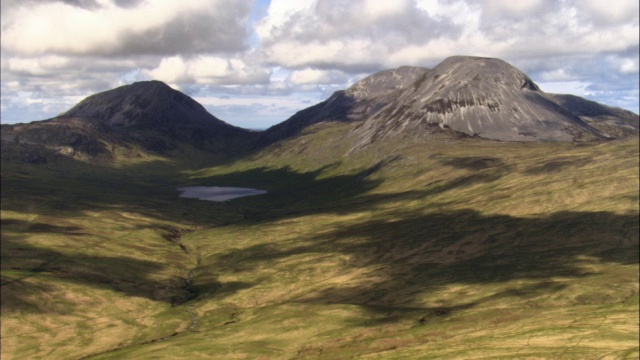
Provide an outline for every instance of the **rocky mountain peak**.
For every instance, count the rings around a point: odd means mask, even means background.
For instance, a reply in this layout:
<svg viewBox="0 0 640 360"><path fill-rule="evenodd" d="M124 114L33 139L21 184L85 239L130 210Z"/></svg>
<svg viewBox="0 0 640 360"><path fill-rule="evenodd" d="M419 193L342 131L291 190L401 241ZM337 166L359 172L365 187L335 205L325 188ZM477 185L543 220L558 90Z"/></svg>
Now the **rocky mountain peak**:
<svg viewBox="0 0 640 360"><path fill-rule="evenodd" d="M213 126L228 129L235 128L209 114L204 107L188 96L172 88L160 81L145 81L123 86L87 97L68 111L62 114L61 117L75 117L96 120L103 126L111 128L125 128L130 127L155 128L162 127L167 128Z"/></svg>
<svg viewBox="0 0 640 360"><path fill-rule="evenodd" d="M345 90L338 91L326 100L309 108L300 111L285 121L273 126L263 133L257 145L262 146L296 135L303 129L318 123L338 121L343 122L361 122L377 112L395 98L394 93L403 89L427 73L430 69L418 67L404 66L400 68L380 71L364 78Z"/></svg>
<svg viewBox="0 0 640 360"><path fill-rule="evenodd" d="M382 138L396 134L421 133L432 131L437 128L455 131L464 134L502 141L567 141L601 139L607 137L583 121L579 116L561 105L550 95L545 93L524 73L501 59L464 56L454 56L446 59L402 91L388 105L372 116L356 131L360 147Z"/></svg>
<svg viewBox="0 0 640 360"><path fill-rule="evenodd" d="M240 151L253 141L255 134L247 130L235 127L226 123L212 115L200 104L188 96L159 81L143 81L95 94L86 98L66 112L53 119L20 125L3 127L2 147L9 152L19 148L19 156L30 162L45 162L60 155L114 158L116 152L133 157L139 156L139 151L147 151L166 154L179 147L188 147L214 153L223 153Z"/></svg>
<svg viewBox="0 0 640 360"><path fill-rule="evenodd" d="M478 91L490 91L496 89L497 85L506 86L510 86L519 90L523 90L540 91L539 87L524 73L501 59L494 58L467 56L453 56L447 58L435 67L431 74L433 79L432 86L451 85L454 81L457 86L452 87L451 90Z"/></svg>
<svg viewBox="0 0 640 360"><path fill-rule="evenodd" d="M346 90L346 94L358 99L362 99L386 95L394 91L405 88L414 82L420 77L425 75L429 70L428 68L407 66L403 66L395 69L384 70L368 76L357 82Z"/></svg>

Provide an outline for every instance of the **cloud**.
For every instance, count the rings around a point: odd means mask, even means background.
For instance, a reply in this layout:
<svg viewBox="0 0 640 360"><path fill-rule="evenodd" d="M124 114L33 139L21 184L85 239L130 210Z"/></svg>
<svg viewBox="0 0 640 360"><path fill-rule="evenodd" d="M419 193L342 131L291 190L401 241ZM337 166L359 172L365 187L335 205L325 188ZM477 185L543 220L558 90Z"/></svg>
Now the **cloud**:
<svg viewBox="0 0 640 360"><path fill-rule="evenodd" d="M6 68L10 73L32 76L46 76L68 67L71 61L67 58L54 55L49 55L47 56L32 58L27 58L13 57L6 60Z"/></svg>
<svg viewBox="0 0 640 360"><path fill-rule="evenodd" d="M548 0L499 1L495 0L445 1L432 0L385 2L360 0L353 1L321 0L290 9L285 20L281 16L269 17L258 26L261 44L270 62L276 65L298 69L310 67L348 71L379 69L407 65L432 66L447 56L462 54L499 57L509 60L562 55L573 56L625 50L638 43L638 17L631 0L614 8L626 9L628 21L602 26L589 20L594 16L582 2L561 2ZM278 2L278 14L286 13Z"/></svg>
<svg viewBox="0 0 640 360"><path fill-rule="evenodd" d="M242 126L247 128L260 129L265 129L274 124L285 120L298 111L325 99L318 94L314 94L313 97L287 94L288 95L270 96L267 97L258 95L226 96L197 96L193 98L202 104L209 111L221 119L234 125Z"/></svg>
<svg viewBox="0 0 640 360"><path fill-rule="evenodd" d="M186 59L181 56L175 56L162 59L159 65L155 68L144 72L151 78L172 83L218 84L253 84L266 83L269 81L270 69L256 65L248 65L244 60L237 58L226 58L208 55L201 55L195 57Z"/></svg>
<svg viewBox="0 0 640 360"><path fill-rule="evenodd" d="M9 84L3 84L1 101L2 121L4 123L29 122L35 119L45 119L50 118L67 110L83 98L80 96L64 96L54 97L44 96L43 92L34 91L8 91L22 88L17 84L7 83Z"/></svg>
<svg viewBox="0 0 640 360"><path fill-rule="evenodd" d="M574 0L574 5L579 9L591 20L598 24L605 25L613 25L637 19L640 6L639 2L634 0L608 0L604 1L600 0Z"/></svg>
<svg viewBox="0 0 640 360"><path fill-rule="evenodd" d="M16 53L26 55L57 54L92 55L108 56L142 54L169 54L207 52L232 52L246 49L249 32L246 25L251 11L250 3L246 1L218 0L193 0L176 2L172 1L150 0L143 2L114 2L104 0L95 2L97 7L87 5L92 2L83 1L63 2L29 2L13 4L2 17L2 47ZM127 8L118 5L127 4Z"/></svg>
<svg viewBox="0 0 640 360"><path fill-rule="evenodd" d="M605 57L606 61L610 64L610 66L614 71L623 75L638 75L640 68L640 60L637 55L635 56L628 54L616 54Z"/></svg>
<svg viewBox="0 0 640 360"><path fill-rule="evenodd" d="M175 1L153 0L1 0L2 120L29 117L33 120L52 116L72 105L71 100L135 81L158 79L200 98L227 96L244 99L242 103L221 105L232 118L253 121L251 115L240 115L244 111L257 111L260 117L272 121L287 119L283 111L300 110L303 103L309 106L375 71L407 65L432 67L450 55L469 55L499 57L521 69L536 81L637 111L640 31L638 2L633 0L527 0L515 1L483 0L295 0L189 0ZM281 105L278 113L260 99L280 99L294 96L296 105Z"/></svg>
<svg viewBox="0 0 640 360"><path fill-rule="evenodd" d="M460 29L450 21L435 19L416 6L415 2L406 0L389 2L366 0L349 1L325 0L292 9L285 20L281 16L269 17L257 27L257 31L261 40L261 45L271 63L282 66L301 69L307 67L326 69L332 68L350 72L366 70L381 69L391 64L388 60L389 55L408 46L425 44L447 33L455 34ZM280 3L276 2L277 14L283 13Z"/></svg>
<svg viewBox="0 0 640 360"><path fill-rule="evenodd" d="M508 19L539 16L541 14L552 10L558 2L554 0L521 0L515 1L493 0L485 0L481 2L484 10L484 15L490 18L508 18Z"/></svg>
<svg viewBox="0 0 640 360"><path fill-rule="evenodd" d="M292 84L298 85L305 84L334 84L339 83L343 84L347 82L348 76L344 72L335 70L323 70L306 68L302 70L298 70L291 73L289 80Z"/></svg>
<svg viewBox="0 0 640 360"><path fill-rule="evenodd" d="M551 81L549 82L539 82L538 84L540 88L544 91L549 93L564 94L571 94L579 96L584 96L591 95L591 93L587 91L588 83L577 81Z"/></svg>

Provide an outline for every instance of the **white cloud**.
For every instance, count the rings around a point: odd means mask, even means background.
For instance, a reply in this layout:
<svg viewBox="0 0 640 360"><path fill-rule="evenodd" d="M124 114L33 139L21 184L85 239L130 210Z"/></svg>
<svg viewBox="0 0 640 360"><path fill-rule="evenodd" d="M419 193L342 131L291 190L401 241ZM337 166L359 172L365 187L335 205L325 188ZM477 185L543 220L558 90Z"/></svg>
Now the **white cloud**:
<svg viewBox="0 0 640 360"><path fill-rule="evenodd" d="M544 91L549 93L562 94L571 94L579 96L584 96L591 95L591 92L587 90L589 83L580 81L553 81L549 82L537 82L538 86Z"/></svg>
<svg viewBox="0 0 640 360"><path fill-rule="evenodd" d="M388 56L409 46L428 44L429 40L437 39L447 32L454 34L461 29L450 21L435 19L411 1L400 1L386 2L367 0L360 0L347 2L338 0L321 0L316 3L293 11L286 21L279 19L274 22L267 20L262 23L258 30L261 40L261 45L270 62L285 67L302 68L306 67L331 68L349 71L380 69L389 65Z"/></svg>
<svg viewBox="0 0 640 360"><path fill-rule="evenodd" d="M623 76L628 76L633 78L634 73L637 78L640 68L640 61L639 56L636 55L634 56L630 54L615 54L604 57L604 61L607 67L615 74L619 74Z"/></svg>
<svg viewBox="0 0 640 360"><path fill-rule="evenodd" d="M167 82L185 82L190 80L188 73L188 67L185 61L179 56L173 56L175 57L164 58L156 68L147 72L150 77L159 80Z"/></svg>
<svg viewBox="0 0 640 360"><path fill-rule="evenodd" d="M54 73L69 67L71 62L69 58L54 55L41 56L43 57L27 58L13 57L6 60L6 63L2 65L7 68L8 71L32 76L47 75L53 72Z"/></svg>
<svg viewBox="0 0 640 360"><path fill-rule="evenodd" d="M172 54L180 52L207 51L221 52L241 50L246 47L245 40L248 34L245 24L249 16L250 8L248 1L214 0L165 1L159 0L148 0L130 8L123 8L110 1L100 1L97 8L88 9L61 2L24 3L16 6L2 17L3 24L2 33L3 47L17 53L28 55L51 54L98 54L106 56L118 54Z"/></svg>
<svg viewBox="0 0 640 360"><path fill-rule="evenodd" d="M568 73L568 69L560 68L555 70L545 71L538 75L538 79L541 81L550 82L567 82L575 80L579 77L578 76Z"/></svg>
<svg viewBox="0 0 640 360"><path fill-rule="evenodd" d="M256 31L260 37L267 37L278 28L282 26L292 17L300 13L308 11L315 5L316 0L299 0L295 1L287 0L271 0L268 11L268 16L263 19L256 27Z"/></svg>
<svg viewBox="0 0 640 360"><path fill-rule="evenodd" d="M231 118L251 120L251 115L241 116L241 111L252 111L266 119L285 120L284 112L308 106L374 71L405 65L432 67L450 55L496 56L511 63L554 91L582 94L637 109L640 31L637 0L524 0L520 1L476 0L295 0L271 0L267 10L252 11L253 0L2 0L2 58L2 120L55 115L52 111L72 105L69 100L135 81L154 79L162 80L190 94L207 98L217 94L243 98L243 103L220 105ZM286 97L296 97L296 106L280 106L280 111L259 100Z"/></svg>
<svg viewBox="0 0 640 360"><path fill-rule="evenodd" d="M516 1L506 0L485 0L483 3L484 12L488 15L492 17L529 17L538 15L542 12L548 11L556 1L552 0L520 0Z"/></svg>
<svg viewBox="0 0 640 360"><path fill-rule="evenodd" d="M347 76L343 72L334 70L326 70L312 69L308 68L306 69L294 71L290 76L291 83L296 85L307 84L333 84L340 83L344 84L347 80Z"/></svg>
<svg viewBox="0 0 640 360"><path fill-rule="evenodd" d="M371 0L365 0L359 9L361 14L365 16L364 17L374 21L383 17L389 17L405 13L410 7L410 1L406 0L387 1Z"/></svg>
<svg viewBox="0 0 640 360"><path fill-rule="evenodd" d="M176 83L217 84L250 84L265 83L269 81L270 69L264 67L247 65L242 59L234 58L229 59L216 56L203 55L188 59L178 56L164 58L156 68L144 72L151 78L167 82Z"/></svg>
<svg viewBox="0 0 640 360"><path fill-rule="evenodd" d="M598 23L610 25L633 20L638 20L640 3L636 0L574 0L575 5L585 13L589 18Z"/></svg>
<svg viewBox="0 0 640 360"><path fill-rule="evenodd" d="M623 73L624 74L637 74L639 71L639 67L640 69L638 58L634 58L636 59L624 59L620 65L619 68L619 72Z"/></svg>
<svg viewBox="0 0 640 360"><path fill-rule="evenodd" d="M632 21L599 28L585 19L589 16L583 8L572 3L547 0L502 1L492 0L450 1L420 0L416 3L404 2L372 2L363 0L347 2L328 0L321 0L311 6L300 7L290 12L287 21L279 19L276 26L265 20L260 33L263 47L271 62L280 66L297 68L312 67L335 68L350 71L357 69L381 69L405 64L432 66L436 61L451 55L462 54L492 56L513 60L532 57L564 56L579 56L590 53L621 51L638 44L639 23ZM373 6L390 6L385 13L376 7L366 8Z"/></svg>

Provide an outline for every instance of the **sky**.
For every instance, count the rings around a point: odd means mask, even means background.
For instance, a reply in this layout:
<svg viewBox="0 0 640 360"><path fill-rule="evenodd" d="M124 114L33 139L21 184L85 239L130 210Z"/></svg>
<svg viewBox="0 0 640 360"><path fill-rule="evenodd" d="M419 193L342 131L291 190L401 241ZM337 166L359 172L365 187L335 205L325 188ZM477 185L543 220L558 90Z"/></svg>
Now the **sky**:
<svg viewBox="0 0 640 360"><path fill-rule="evenodd" d="M263 129L287 119L296 112L319 102L374 72L405 65L433 67L451 55L468 55L501 58L525 72L546 92L572 94L639 113L639 1L633 0L233 0L1 0L1 123L13 123L47 119L62 113L87 96L136 81L160 80L194 98L218 118L244 128Z"/></svg>

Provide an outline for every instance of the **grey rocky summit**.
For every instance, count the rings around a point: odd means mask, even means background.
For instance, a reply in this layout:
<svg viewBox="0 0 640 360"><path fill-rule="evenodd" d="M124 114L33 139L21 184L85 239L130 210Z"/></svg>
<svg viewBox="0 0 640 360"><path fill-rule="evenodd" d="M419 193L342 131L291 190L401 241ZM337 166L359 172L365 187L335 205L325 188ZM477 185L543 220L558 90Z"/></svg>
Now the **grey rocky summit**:
<svg viewBox="0 0 640 360"><path fill-rule="evenodd" d="M455 56L446 59L432 69L406 66L378 72L361 80L345 90L337 91L325 101L300 111L287 120L259 133L232 126L210 114L204 107L188 96L158 81L146 81L123 86L90 96L56 118L26 124L2 125L2 157L15 157L31 162L45 162L52 157L65 156L111 157L116 156L139 156L141 151L170 155L174 149L186 147L221 155L233 155L261 148L298 135L312 125L329 122L345 122L353 125L348 135L349 141L353 141L352 151L357 151L379 141L397 141L408 138L425 140L437 135L456 138L471 136L503 141L584 141L612 139L638 135L639 116L629 111L604 105L575 96L545 93L524 73L500 59L463 56Z"/></svg>
<svg viewBox="0 0 640 360"><path fill-rule="evenodd" d="M565 141L605 139L607 136L585 122L575 113L560 105L554 97L545 93L526 75L514 67L499 59L461 56L449 57L431 70L428 74L399 93L396 99L370 118L357 130L360 147L381 138L409 132L419 132L437 125L440 129L448 129L472 136L505 141Z"/></svg>
<svg viewBox="0 0 640 360"><path fill-rule="evenodd" d="M570 95L546 94L524 73L500 59L465 56L454 56L446 59L432 69L405 66L397 69L381 71L358 82L346 90L334 93L329 99L297 113L286 121L267 130L262 137L262 145L285 139L298 134L307 127L322 122L338 121L360 123L351 133L356 142L354 149L362 148L381 139L439 133L451 136L472 136L501 141L580 141L601 140L624 137L638 134L638 115L626 110L611 107Z"/></svg>
<svg viewBox="0 0 640 360"><path fill-rule="evenodd" d="M363 121L378 111L396 98L395 93L404 89L426 74L430 69L419 67L404 66L396 69L384 70L364 78L345 90L337 91L328 99L318 104L298 112L287 120L268 129L260 138L259 145L263 146L296 135L305 128L318 123L336 121L346 122Z"/></svg>

